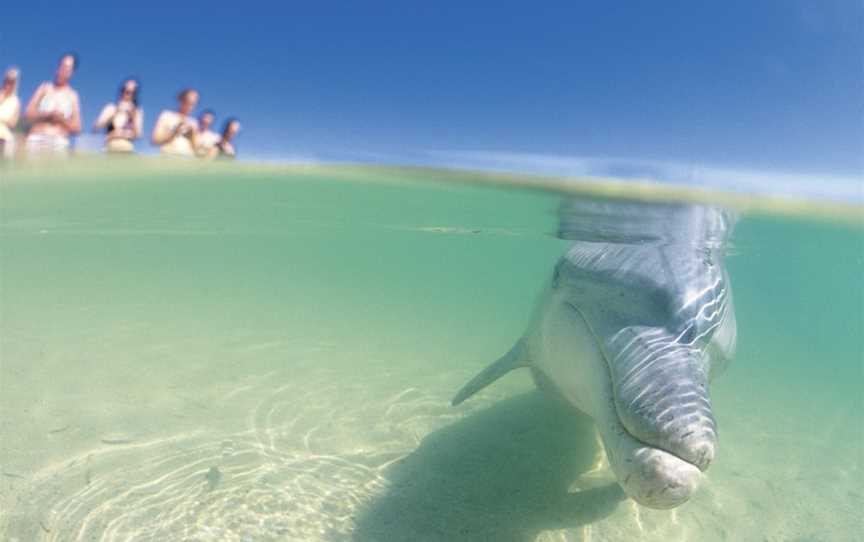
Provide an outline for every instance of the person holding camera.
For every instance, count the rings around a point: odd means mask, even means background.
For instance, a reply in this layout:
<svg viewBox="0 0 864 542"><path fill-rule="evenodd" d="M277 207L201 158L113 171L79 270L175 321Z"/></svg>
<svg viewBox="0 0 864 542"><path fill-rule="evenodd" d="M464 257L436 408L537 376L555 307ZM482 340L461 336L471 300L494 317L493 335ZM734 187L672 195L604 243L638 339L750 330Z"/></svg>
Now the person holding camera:
<svg viewBox="0 0 864 542"><path fill-rule="evenodd" d="M42 83L31 98L26 109L26 119L31 125L25 144L28 154L62 156L68 154L70 146L70 136L78 134L81 130L81 120L79 96L69 83L79 64L77 54L67 53L61 57L54 80Z"/></svg>
<svg viewBox="0 0 864 542"><path fill-rule="evenodd" d="M152 143L160 147L162 154L177 156L195 156L196 142L196 135L198 131L198 124L192 114L198 103L199 95L195 89L185 89L179 93L177 97L179 104L178 111L166 110L160 113L152 133Z"/></svg>
<svg viewBox="0 0 864 542"><path fill-rule="evenodd" d="M139 101L139 91L140 85L137 79L131 78L123 82L120 89L117 103L106 104L93 127L93 132L105 131L106 135L105 146L105 151L111 153L129 153L134 152L134 141L140 137L143 127L143 113Z"/></svg>
<svg viewBox="0 0 864 542"><path fill-rule="evenodd" d="M215 120L215 113L209 109L205 109L198 117L198 123L199 127L196 136L196 154L200 157L209 157L213 155L216 146L220 140L220 135L211 129Z"/></svg>

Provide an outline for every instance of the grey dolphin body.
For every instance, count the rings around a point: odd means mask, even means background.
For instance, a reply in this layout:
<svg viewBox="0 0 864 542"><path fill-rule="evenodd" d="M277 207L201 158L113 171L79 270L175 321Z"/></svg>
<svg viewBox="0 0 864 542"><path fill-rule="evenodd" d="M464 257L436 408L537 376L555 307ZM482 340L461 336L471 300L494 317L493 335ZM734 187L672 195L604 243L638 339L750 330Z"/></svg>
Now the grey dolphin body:
<svg viewBox="0 0 864 542"><path fill-rule="evenodd" d="M735 351L736 327L731 291L723 257L734 220L730 213L714 206L571 200L562 206L559 236L575 241L557 265L529 329L508 354L474 378L453 399L455 405L515 367L530 367L541 387L550 388L595 420L619 484L635 500L653 508L670 508L690 498L715 454L717 435L708 389L709 382L723 370Z"/></svg>

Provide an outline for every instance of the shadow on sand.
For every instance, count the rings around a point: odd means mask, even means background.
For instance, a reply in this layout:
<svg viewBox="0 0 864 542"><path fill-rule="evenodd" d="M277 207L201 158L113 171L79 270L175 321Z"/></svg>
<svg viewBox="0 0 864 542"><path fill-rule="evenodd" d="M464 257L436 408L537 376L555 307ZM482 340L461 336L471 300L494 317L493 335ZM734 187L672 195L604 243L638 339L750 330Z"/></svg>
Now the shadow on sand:
<svg viewBox="0 0 864 542"><path fill-rule="evenodd" d="M616 483L571 494L567 488L578 476L591 468L598 451L591 419L538 392L532 392L503 401L427 436L413 453L390 467L385 474L390 483L387 490L369 503L360 512L352 539L361 542L410 541L534 541L541 531L579 527L607 516L625 496Z"/></svg>

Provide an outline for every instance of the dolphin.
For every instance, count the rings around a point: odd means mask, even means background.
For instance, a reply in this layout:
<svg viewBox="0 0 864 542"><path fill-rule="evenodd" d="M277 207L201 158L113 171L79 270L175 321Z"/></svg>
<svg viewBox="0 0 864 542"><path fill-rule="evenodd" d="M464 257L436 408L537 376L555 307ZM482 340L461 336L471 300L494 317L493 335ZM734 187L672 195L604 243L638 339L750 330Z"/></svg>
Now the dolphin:
<svg viewBox="0 0 864 542"><path fill-rule="evenodd" d="M612 470L625 493L643 506L660 509L674 508L692 497L717 451L717 430L709 394L709 383L725 369L735 352L737 332L730 280L723 261L735 218L729 210L709 205L570 199L561 206L558 237L574 241L556 265L527 330L508 353L468 382L453 398L454 407L507 372L520 367L529 367L539 388L558 395L594 420Z"/></svg>

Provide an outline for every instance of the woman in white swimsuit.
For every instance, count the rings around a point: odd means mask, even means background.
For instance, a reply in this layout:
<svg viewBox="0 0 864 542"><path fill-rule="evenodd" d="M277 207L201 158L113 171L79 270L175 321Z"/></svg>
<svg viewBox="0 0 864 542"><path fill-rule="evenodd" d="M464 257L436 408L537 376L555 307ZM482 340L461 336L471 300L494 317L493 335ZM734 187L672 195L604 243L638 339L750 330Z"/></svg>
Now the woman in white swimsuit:
<svg viewBox="0 0 864 542"><path fill-rule="evenodd" d="M198 129L198 124L192 113L197 105L199 97L198 92L193 89L185 89L179 93L177 97L179 104L178 111L166 110L160 113L152 133L152 144L160 146L162 154L178 156L195 156L196 136Z"/></svg>
<svg viewBox="0 0 864 542"><path fill-rule="evenodd" d="M78 58L73 52L62 56L53 82L44 82L37 88L26 109L26 120L32 124L25 143L28 154L45 154L64 155L68 153L70 135L75 135L81 132L80 104L78 94L69 84L78 64Z"/></svg>
<svg viewBox="0 0 864 542"><path fill-rule="evenodd" d="M13 131L18 123L20 112L20 100L17 94L17 90L19 75L17 68L11 68L6 71L0 93L0 160L12 158L14 151L14 135Z"/></svg>
<svg viewBox="0 0 864 542"><path fill-rule="evenodd" d="M121 84L117 103L106 104L102 110L93 128L93 132L106 131L105 151L111 153L122 153L127 154L134 151L134 141L141 136L143 124L143 112L140 106L138 95L140 87L138 80L130 77Z"/></svg>

